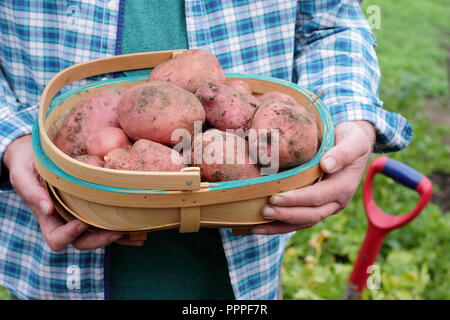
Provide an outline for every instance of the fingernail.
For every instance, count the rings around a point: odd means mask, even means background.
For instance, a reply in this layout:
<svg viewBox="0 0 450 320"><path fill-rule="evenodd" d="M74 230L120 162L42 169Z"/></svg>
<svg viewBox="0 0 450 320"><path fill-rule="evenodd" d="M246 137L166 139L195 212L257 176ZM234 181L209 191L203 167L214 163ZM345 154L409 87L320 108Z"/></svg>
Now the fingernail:
<svg viewBox="0 0 450 320"><path fill-rule="evenodd" d="M265 206L263 209L262 213L264 217L264 218L269 219L273 219L275 218L277 214L275 209L274 208L269 206Z"/></svg>
<svg viewBox="0 0 450 320"><path fill-rule="evenodd" d="M39 203L39 205L40 209L43 214L48 215L50 210L50 206L48 202L44 200L41 200Z"/></svg>
<svg viewBox="0 0 450 320"><path fill-rule="evenodd" d="M327 171L331 173L335 168L336 166L336 161L331 157L329 157L324 160L324 166Z"/></svg>
<svg viewBox="0 0 450 320"><path fill-rule="evenodd" d="M272 204L276 205L280 205L283 201L283 197L278 195L274 195L270 197L269 202Z"/></svg>
<svg viewBox="0 0 450 320"><path fill-rule="evenodd" d="M111 236L110 239L111 242L115 241L119 239L124 235L121 234L115 234Z"/></svg>
<svg viewBox="0 0 450 320"><path fill-rule="evenodd" d="M253 231L254 234L265 234L267 232L266 228L262 227L256 227L258 228L254 228Z"/></svg>

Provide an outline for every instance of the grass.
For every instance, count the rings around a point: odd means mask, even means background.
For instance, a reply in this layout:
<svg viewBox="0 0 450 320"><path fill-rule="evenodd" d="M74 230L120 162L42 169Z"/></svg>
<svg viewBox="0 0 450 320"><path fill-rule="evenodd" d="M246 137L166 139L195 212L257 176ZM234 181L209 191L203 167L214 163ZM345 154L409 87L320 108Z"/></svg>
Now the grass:
<svg viewBox="0 0 450 320"><path fill-rule="evenodd" d="M2 287L0 287L0 300L9 300L10 298L9 292L4 288Z"/></svg>
<svg viewBox="0 0 450 320"><path fill-rule="evenodd" d="M443 105L449 101L449 90L447 57L450 46L450 8L447 0L424 0L420 1L402 0L365 1L364 10L370 5L378 5L381 10L381 30L374 30L378 40L377 50L382 71L381 95L387 109L401 113L411 121L415 130L414 140L407 149L389 156L405 163L428 175L435 170L446 170L450 152L450 147L443 142L450 134L449 125L433 122L427 116L426 110L431 99L437 105L442 102L441 112L448 112ZM327 219L315 227L297 233L288 244L282 272L284 299L340 299L344 290L366 228L361 190L358 190L351 204L340 214ZM379 290L366 291L364 297L370 299L450 299L450 215L445 215L436 204L430 204L417 219L405 227L390 234L385 241L377 262L381 269L381 286ZM374 184L377 204L387 212L401 215L411 209L417 200L416 194L383 177L377 177ZM6 290L0 287L0 299L8 299L9 295Z"/></svg>
<svg viewBox="0 0 450 320"><path fill-rule="evenodd" d="M414 140L407 149L389 156L405 163L428 175L437 170L447 171L450 148L444 141L450 137L450 125L429 120L427 114L432 102L436 112L448 113L449 87L447 56L450 45L450 8L447 0L427 0L419 1L397 0L364 1L364 9L371 5L378 5L381 10L381 30L374 30L378 43L377 49L382 73L380 93L387 109L400 113L410 120L415 130ZM381 288L377 290L365 290L364 297L368 299L450 299L450 215L446 214L435 204L430 204L415 221L399 230L392 232L386 239L377 261L381 274ZM358 190L351 204L341 213L327 219L315 227L296 234L288 244L282 272L284 299L340 299L342 295L365 232L366 225L361 190ZM377 203L385 211L392 214L403 214L412 209L418 198L416 194L384 177L376 177L374 185Z"/></svg>

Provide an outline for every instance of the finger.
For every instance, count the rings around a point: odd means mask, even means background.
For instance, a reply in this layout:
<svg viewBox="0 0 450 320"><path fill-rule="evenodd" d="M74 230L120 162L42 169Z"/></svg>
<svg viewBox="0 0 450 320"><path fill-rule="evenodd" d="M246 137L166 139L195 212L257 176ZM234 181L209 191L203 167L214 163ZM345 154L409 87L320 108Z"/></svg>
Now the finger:
<svg viewBox="0 0 450 320"><path fill-rule="evenodd" d="M48 215L38 214L37 216L38 220L43 236L50 248L54 251L60 251L66 248L70 244L78 237L88 229L88 225L83 222L79 220L74 220L67 223L60 217L54 214Z"/></svg>
<svg viewBox="0 0 450 320"><path fill-rule="evenodd" d="M46 184L46 182L38 173L35 167L33 166L34 173L37 177L38 181L41 186L45 188Z"/></svg>
<svg viewBox="0 0 450 320"><path fill-rule="evenodd" d="M116 241L123 237L123 233L114 231L110 231L102 230L103 231L87 232L76 239L72 244L76 249L81 250L89 250L104 247L111 243Z"/></svg>
<svg viewBox="0 0 450 320"><path fill-rule="evenodd" d="M358 158L364 155L370 151L371 147L370 141L362 128L357 124L350 122L344 122L337 126L335 132L336 132L335 147L329 150L322 159L320 165L323 171L330 174L337 171L344 167L345 167L352 163Z"/></svg>
<svg viewBox="0 0 450 320"><path fill-rule="evenodd" d="M265 206L262 211L262 215L267 219L273 220L277 220L296 225L297 224L301 225L304 224L314 224L335 213L341 208L340 204L336 202L331 202L318 207L287 207Z"/></svg>
<svg viewBox="0 0 450 320"><path fill-rule="evenodd" d="M114 242L121 245L132 246L143 246L144 244L144 240L133 240L129 239L129 236L123 236L118 240Z"/></svg>
<svg viewBox="0 0 450 320"><path fill-rule="evenodd" d="M345 170L345 169L329 176L323 180L314 184L314 185L276 194L270 197L269 201L272 205L279 206L295 206L312 207L321 206L327 203L334 202L338 202L342 205L346 204L353 194L359 184L360 174L358 170Z"/></svg>
<svg viewBox="0 0 450 320"><path fill-rule="evenodd" d="M257 226L251 229L254 234L266 235L287 233L291 232L305 229L313 226L316 224L305 224L301 225L301 224L294 225L282 222L273 222L275 223L271 223L260 226Z"/></svg>
<svg viewBox="0 0 450 320"><path fill-rule="evenodd" d="M53 212L53 204L48 193L39 180L39 177L32 164L27 163L22 165L16 165L10 172L10 177L11 183L20 197L30 208L35 213L49 214Z"/></svg>

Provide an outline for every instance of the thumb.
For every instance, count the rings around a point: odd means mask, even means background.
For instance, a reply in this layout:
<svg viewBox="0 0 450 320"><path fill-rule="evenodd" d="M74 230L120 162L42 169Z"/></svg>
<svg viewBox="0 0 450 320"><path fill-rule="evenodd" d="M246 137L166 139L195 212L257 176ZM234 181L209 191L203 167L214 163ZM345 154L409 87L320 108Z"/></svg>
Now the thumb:
<svg viewBox="0 0 450 320"><path fill-rule="evenodd" d="M362 128L358 124L351 122L344 122L335 127L335 132L336 136L335 141L335 146L327 152L322 159L320 164L322 169L327 173L331 174L351 164L358 158L369 152L371 149L371 145L370 140Z"/></svg>

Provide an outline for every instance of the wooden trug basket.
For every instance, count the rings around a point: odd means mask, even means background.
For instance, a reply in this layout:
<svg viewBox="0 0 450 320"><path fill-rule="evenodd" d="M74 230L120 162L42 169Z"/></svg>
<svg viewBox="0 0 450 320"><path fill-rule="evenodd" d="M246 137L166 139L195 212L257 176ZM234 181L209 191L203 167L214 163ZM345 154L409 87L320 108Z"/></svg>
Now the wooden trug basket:
<svg viewBox="0 0 450 320"><path fill-rule="evenodd" d="M59 72L47 85L41 97L39 116L33 128L33 146L35 154L35 165L38 172L47 183L57 209L67 220L77 218L96 228L129 232L144 232L172 228L179 228L180 232L196 232L201 227L230 227L236 230L270 222L262 217L260 211L271 195L309 185L318 180L323 174L319 166L320 159L334 144L334 127L328 110L319 99L307 90L293 83L265 76L251 76L235 74L227 74L227 78L238 78L248 83L256 95L275 90L283 92L291 96L304 106L308 107L316 119L321 135L321 146L314 158L302 165L276 174L250 179L215 183L201 182L199 167L188 167L179 172L139 172L101 168L82 163L73 159L58 149L51 140L61 118L77 104L81 98L91 95L110 86L130 87L146 81L148 77L125 77L93 82L67 91L54 98L58 92L72 82L103 74L130 70L152 68L182 52L183 50L166 51L131 54L99 59L72 66Z"/></svg>

